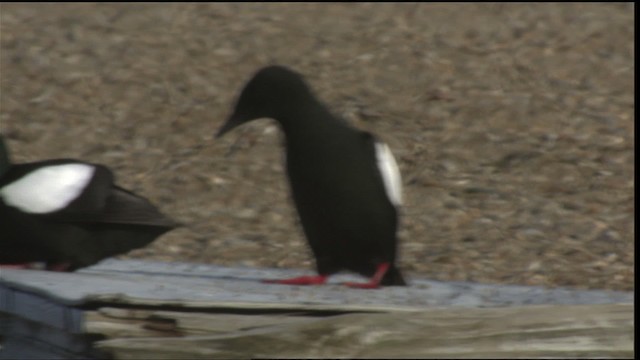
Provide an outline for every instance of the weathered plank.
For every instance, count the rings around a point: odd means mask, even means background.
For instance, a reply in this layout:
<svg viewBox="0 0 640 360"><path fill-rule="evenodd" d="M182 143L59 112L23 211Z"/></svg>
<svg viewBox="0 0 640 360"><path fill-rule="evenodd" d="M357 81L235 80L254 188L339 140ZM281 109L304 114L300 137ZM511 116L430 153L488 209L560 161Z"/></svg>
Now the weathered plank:
<svg viewBox="0 0 640 360"><path fill-rule="evenodd" d="M27 359L44 359L48 360L63 359L107 359L107 355L95 349L92 345L95 338L89 334L69 332L57 326L53 326L44 322L33 321L0 312L0 359L4 360Z"/></svg>
<svg viewBox="0 0 640 360"><path fill-rule="evenodd" d="M89 311L85 313L85 321L84 325L86 333L103 335L108 338L155 337L179 337L205 335L230 334L239 331L277 325L298 323L317 319L316 317L304 316L293 314L274 314L270 315L250 314L242 314L187 312L148 310L112 308L102 308L97 311Z"/></svg>
<svg viewBox="0 0 640 360"><path fill-rule="evenodd" d="M300 275L300 271L275 269L234 268L211 265L110 260L75 273L57 273L41 271L2 270L0 282L7 286L43 295L60 303L72 306L83 305L93 302L136 305L170 306L196 308L221 307L246 307L282 309L304 309L358 311L409 311L439 306L458 306L467 307L490 306L511 306L545 304L589 304L623 302L633 302L633 292L596 291L520 286L506 286L457 282L443 282L420 279L410 279L411 287L389 287L373 291L347 288L336 283L343 281L355 281L357 277L349 275L333 276L329 285L312 287L282 286L261 283L259 279L288 277Z"/></svg>
<svg viewBox="0 0 640 360"><path fill-rule="evenodd" d="M187 358L194 359L272 357L304 357L446 358L522 358L545 357L634 357L633 330L633 304L613 304L609 305L561 305L484 309L432 309L418 313L348 314L297 323L276 325L219 335L176 338L115 339L97 342L96 347L110 352L118 359L168 359Z"/></svg>
<svg viewBox="0 0 640 360"><path fill-rule="evenodd" d="M0 270L0 314L6 321L0 322L1 354L63 358L103 358L101 350L109 351L117 358L218 358L283 357L610 357L633 355L633 293L464 283L450 283L413 279L409 287L391 287L373 291L346 288L336 283L356 279L352 276L337 276L328 286L308 287L267 285L259 281L263 278L288 277L299 273L294 270L231 268L210 265L110 260L75 273L14 270ZM507 308L473 309L482 306Z"/></svg>

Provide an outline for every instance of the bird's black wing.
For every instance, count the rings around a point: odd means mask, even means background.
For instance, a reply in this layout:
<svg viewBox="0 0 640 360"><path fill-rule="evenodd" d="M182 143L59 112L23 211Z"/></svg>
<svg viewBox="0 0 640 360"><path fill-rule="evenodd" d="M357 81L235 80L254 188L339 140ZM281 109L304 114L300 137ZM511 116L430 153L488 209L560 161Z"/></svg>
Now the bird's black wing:
<svg viewBox="0 0 640 360"><path fill-rule="evenodd" d="M99 222L144 225L172 228L179 226L180 224L163 214L148 200L130 191L118 186L114 186L108 198L104 209L101 214Z"/></svg>
<svg viewBox="0 0 640 360"><path fill-rule="evenodd" d="M102 165L92 164L96 169L93 177L80 196L63 209L43 216L57 221L87 223L143 225L172 228L178 226L179 224L163 214L147 199L114 184L114 176L110 169Z"/></svg>

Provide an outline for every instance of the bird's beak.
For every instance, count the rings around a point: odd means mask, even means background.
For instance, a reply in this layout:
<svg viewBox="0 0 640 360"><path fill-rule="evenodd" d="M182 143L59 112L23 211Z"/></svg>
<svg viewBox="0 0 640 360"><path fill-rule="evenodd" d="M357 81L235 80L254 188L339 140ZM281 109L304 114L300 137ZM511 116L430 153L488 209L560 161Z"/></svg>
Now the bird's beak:
<svg viewBox="0 0 640 360"><path fill-rule="evenodd" d="M230 117L227 120L223 125L218 131L215 138L219 138L223 136L223 135L242 123L237 116L236 117L235 114Z"/></svg>

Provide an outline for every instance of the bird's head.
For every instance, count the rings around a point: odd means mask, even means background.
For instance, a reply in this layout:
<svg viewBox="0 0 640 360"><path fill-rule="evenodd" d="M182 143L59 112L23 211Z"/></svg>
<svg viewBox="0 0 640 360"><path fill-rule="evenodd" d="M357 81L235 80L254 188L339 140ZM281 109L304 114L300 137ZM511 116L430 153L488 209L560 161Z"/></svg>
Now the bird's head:
<svg viewBox="0 0 640 360"><path fill-rule="evenodd" d="M283 109L289 109L304 98L310 91L301 76L297 73L283 66L273 65L259 70L244 87L236 103L233 113L218 131L216 136L220 137L234 128L250 121L261 118L272 118L280 121Z"/></svg>

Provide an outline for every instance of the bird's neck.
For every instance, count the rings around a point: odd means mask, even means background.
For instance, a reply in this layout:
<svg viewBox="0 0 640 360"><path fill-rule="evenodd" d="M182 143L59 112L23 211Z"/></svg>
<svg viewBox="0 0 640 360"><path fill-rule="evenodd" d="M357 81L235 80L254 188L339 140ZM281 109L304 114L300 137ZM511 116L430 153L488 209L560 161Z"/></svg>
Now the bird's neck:
<svg viewBox="0 0 640 360"><path fill-rule="evenodd" d="M5 144L4 143L3 139L0 138L0 177L8 170L10 166L10 162L8 150Z"/></svg>
<svg viewBox="0 0 640 360"><path fill-rule="evenodd" d="M324 134L329 134L329 131L333 129L337 126L342 126L340 120L333 116L328 109L321 103L313 99L309 99L296 102L295 106L289 107L286 112L277 117L276 120L280 123L288 141L295 139L302 141L307 141L311 138L322 138Z"/></svg>

